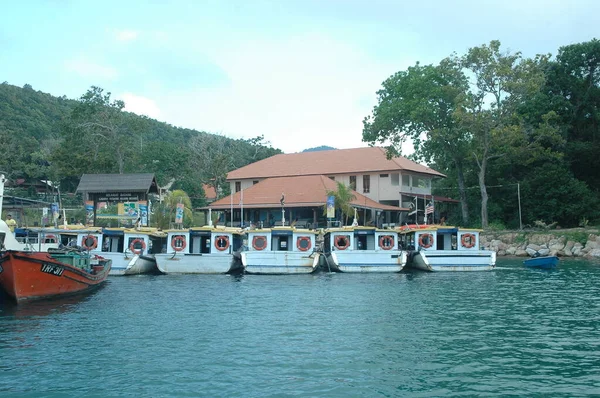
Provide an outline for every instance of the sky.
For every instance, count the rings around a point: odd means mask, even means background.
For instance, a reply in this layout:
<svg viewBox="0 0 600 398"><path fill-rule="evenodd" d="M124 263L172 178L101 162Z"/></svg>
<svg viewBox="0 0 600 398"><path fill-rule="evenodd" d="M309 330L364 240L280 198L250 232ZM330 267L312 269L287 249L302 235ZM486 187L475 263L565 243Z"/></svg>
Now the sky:
<svg viewBox="0 0 600 398"><path fill-rule="evenodd" d="M339 148L352 148L368 146L362 140L362 122L377 103L377 92L388 77L415 64L434 64L453 53L463 54L470 48L500 39L504 50L522 52L527 58L542 53L555 55L561 46L588 41L600 37L600 0L432 0L426 1L386 0L336 0L156 1L0 0L0 80L19 86L29 84L36 90L74 99L81 97L91 86L99 86L125 102L126 110L151 117L178 127L190 128L233 138L249 139L262 135L270 145L289 153L323 145Z"/></svg>

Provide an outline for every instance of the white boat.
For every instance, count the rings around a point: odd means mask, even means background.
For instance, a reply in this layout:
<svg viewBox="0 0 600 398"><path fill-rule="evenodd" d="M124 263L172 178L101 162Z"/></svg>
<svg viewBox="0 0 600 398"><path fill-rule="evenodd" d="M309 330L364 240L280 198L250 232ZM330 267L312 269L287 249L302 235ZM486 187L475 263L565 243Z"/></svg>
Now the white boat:
<svg viewBox="0 0 600 398"><path fill-rule="evenodd" d="M53 228L48 228L32 227L19 230L25 233L13 234L14 240L10 239L11 250L26 251L33 251L46 252L50 249L56 249L61 245L60 236L60 230Z"/></svg>
<svg viewBox="0 0 600 398"><path fill-rule="evenodd" d="M311 273L316 270L319 264L319 253L315 249L317 232L309 229L297 229L291 226L282 226L269 228L249 230L247 234L248 245L241 254L241 259L246 273L253 274L304 274Z"/></svg>
<svg viewBox="0 0 600 398"><path fill-rule="evenodd" d="M405 267L407 260L406 252L398 248L398 231L387 229L379 229L375 227L361 226L345 226L347 227L332 228L325 230L324 246L325 260L324 267L328 270L339 272L363 272L367 273L384 272L400 272Z"/></svg>
<svg viewBox="0 0 600 398"><path fill-rule="evenodd" d="M406 225L400 228L400 244L409 251L407 267L428 271L486 271L494 268L496 261L496 252L480 248L480 230L438 225Z"/></svg>
<svg viewBox="0 0 600 398"><path fill-rule="evenodd" d="M207 226L203 227L195 227L188 230L166 230L167 235L160 253L154 253L158 269L162 272L168 274L220 274L242 272L242 266L239 254L243 244L243 231L238 228Z"/></svg>
<svg viewBox="0 0 600 398"><path fill-rule="evenodd" d="M109 275L116 275L159 274L154 257L151 253L152 249L149 235L156 230L147 228L141 229L109 228L89 228L83 229L66 230L61 233L64 235L74 235L75 239L76 245L95 254L112 260L112 265Z"/></svg>

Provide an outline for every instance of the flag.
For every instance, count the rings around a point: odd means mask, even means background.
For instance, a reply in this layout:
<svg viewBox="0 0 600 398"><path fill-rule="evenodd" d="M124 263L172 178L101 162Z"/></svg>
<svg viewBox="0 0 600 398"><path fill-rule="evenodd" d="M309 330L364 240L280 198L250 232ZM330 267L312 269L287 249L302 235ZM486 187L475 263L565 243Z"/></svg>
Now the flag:
<svg viewBox="0 0 600 398"><path fill-rule="evenodd" d="M431 202L426 206L425 211L425 215L434 213L434 206L432 202Z"/></svg>

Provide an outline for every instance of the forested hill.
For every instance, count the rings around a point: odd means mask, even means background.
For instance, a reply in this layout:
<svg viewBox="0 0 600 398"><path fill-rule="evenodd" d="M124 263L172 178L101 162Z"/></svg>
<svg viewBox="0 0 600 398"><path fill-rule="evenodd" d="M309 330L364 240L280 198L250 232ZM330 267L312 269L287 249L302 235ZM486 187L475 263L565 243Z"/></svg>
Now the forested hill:
<svg viewBox="0 0 600 398"><path fill-rule="evenodd" d="M83 173L154 173L160 186L175 180L171 189L184 189L198 206L202 204L204 196L200 183L207 183L214 186L225 194L229 191L225 180L227 172L281 152L265 142L262 136L251 139L233 139L205 132L175 127L163 122L123 111L124 104L120 101L111 99L110 94L97 87L93 87L78 100L56 97L36 90L27 84L22 88L3 82L0 86L0 140L5 154L0 161L0 169L10 180L43 178L61 182L62 192L74 192L80 177Z"/></svg>

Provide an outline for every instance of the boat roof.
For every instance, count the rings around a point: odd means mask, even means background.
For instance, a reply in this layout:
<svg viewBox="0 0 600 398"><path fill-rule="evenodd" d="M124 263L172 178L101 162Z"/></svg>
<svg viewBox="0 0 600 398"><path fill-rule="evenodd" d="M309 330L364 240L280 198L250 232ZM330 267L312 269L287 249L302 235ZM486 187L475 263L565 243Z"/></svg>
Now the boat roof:
<svg viewBox="0 0 600 398"><path fill-rule="evenodd" d="M458 227L454 226L431 224L424 224L420 225L405 225L398 228L400 233L404 233L405 234L413 232L425 231L448 232L459 232L457 231L466 232L483 232L483 229L470 228Z"/></svg>
<svg viewBox="0 0 600 398"><path fill-rule="evenodd" d="M216 232L237 234L241 235L245 232L241 229L236 227L220 226L212 226L206 225L204 226L196 227L192 227L188 230L191 232ZM177 230L169 230L169 232L174 232ZM176 231L182 231L181 229Z"/></svg>
<svg viewBox="0 0 600 398"><path fill-rule="evenodd" d="M325 233L332 232L344 232L365 231L388 232L398 233L398 231L393 229L385 228L378 228L374 226L344 226L338 227L328 228L324 230Z"/></svg>
<svg viewBox="0 0 600 398"><path fill-rule="evenodd" d="M275 226L268 228L261 228L251 229L246 232L250 233L263 233L267 232L267 233L271 232L275 233L280 232L284 232L305 233L318 235L318 231L305 228L297 228L293 226Z"/></svg>

